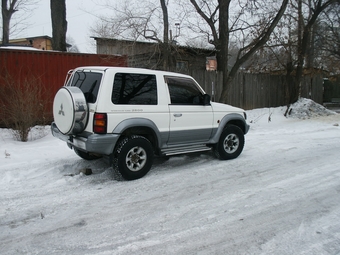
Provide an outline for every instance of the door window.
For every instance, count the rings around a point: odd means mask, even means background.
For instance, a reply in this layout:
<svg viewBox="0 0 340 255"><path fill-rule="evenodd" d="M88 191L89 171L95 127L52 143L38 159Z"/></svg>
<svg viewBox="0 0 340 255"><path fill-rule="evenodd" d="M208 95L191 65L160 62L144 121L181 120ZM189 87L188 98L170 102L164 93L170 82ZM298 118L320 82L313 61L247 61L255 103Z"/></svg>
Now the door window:
<svg viewBox="0 0 340 255"><path fill-rule="evenodd" d="M180 105L202 105L203 103L203 95L196 85L196 83L192 80L187 78L173 77L165 77L166 83L167 83L170 95L171 104Z"/></svg>

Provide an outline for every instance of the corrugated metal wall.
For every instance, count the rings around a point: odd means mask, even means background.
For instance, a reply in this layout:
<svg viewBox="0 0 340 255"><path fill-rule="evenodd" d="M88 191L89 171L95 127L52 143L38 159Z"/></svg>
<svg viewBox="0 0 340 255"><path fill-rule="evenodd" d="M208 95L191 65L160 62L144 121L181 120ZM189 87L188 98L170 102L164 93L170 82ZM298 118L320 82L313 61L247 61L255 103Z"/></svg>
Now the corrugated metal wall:
<svg viewBox="0 0 340 255"><path fill-rule="evenodd" d="M3 86L4 79L8 79L9 76L22 82L25 78L32 77L41 81L39 85L44 87L48 92L46 95L46 99L48 102L46 107L52 114L52 105L54 96L57 91L64 83L67 72L70 70L80 66L127 66L127 56L102 55L92 54L70 53L47 51L15 50L5 49L0 49L0 86Z"/></svg>
<svg viewBox="0 0 340 255"><path fill-rule="evenodd" d="M127 66L127 60L126 56L101 55L91 54L68 53L45 51L36 51L6 50L0 49L0 75L3 76L6 72L12 76L18 77L19 76L33 75L36 77L40 77L44 85L49 87L52 91L56 91L63 85L67 72L71 69L81 66L87 66L91 65L98 66Z"/></svg>

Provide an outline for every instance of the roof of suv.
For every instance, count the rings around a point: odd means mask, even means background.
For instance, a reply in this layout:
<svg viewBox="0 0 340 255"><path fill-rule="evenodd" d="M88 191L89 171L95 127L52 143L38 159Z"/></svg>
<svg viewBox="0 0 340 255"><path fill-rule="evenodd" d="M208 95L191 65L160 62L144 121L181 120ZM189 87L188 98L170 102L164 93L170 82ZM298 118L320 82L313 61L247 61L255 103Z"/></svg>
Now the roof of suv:
<svg viewBox="0 0 340 255"><path fill-rule="evenodd" d="M83 66L73 69L76 70L92 70L105 71L109 69L112 69L116 71L117 72L121 71L124 72L133 72L133 73L137 72L139 73L144 72L150 74L154 74L173 75L190 78L192 78L191 76L184 74L166 71L158 70L147 69L143 68L123 67L102 66L101 66Z"/></svg>

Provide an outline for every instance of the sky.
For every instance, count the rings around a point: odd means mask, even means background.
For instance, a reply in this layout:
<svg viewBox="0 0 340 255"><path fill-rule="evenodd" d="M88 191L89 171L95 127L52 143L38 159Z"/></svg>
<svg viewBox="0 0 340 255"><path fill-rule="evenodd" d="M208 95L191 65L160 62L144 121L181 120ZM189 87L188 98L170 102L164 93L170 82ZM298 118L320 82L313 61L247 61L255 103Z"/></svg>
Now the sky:
<svg viewBox="0 0 340 255"><path fill-rule="evenodd" d="M67 31L67 37L72 40L67 42L77 46L81 53L95 53L95 40L90 36L96 36L89 29L99 20L98 16L103 16L110 17L110 11L103 6L108 0L66 0L66 10L68 26ZM11 39L40 36L46 35L52 37L52 32L50 8L50 0L34 0L37 1L36 8L32 10L29 18L25 21L28 25L21 33L12 33ZM120 0L116 0L109 2L113 4L119 3ZM16 15L20 15L20 11L14 14Z"/></svg>
<svg viewBox="0 0 340 255"><path fill-rule="evenodd" d="M66 0L66 9L68 26L67 33L67 37L71 37L74 41L75 44L81 52L86 52L95 53L95 40L89 37L93 36L90 32L90 27L97 21L96 15L100 15L105 13L105 8L99 5L104 0L98 0L94 2L93 0ZM48 36L52 36L50 9L50 0L40 0L37 4L37 8L33 10L27 22L29 25L26 29L16 36L16 38L30 37L46 35Z"/></svg>

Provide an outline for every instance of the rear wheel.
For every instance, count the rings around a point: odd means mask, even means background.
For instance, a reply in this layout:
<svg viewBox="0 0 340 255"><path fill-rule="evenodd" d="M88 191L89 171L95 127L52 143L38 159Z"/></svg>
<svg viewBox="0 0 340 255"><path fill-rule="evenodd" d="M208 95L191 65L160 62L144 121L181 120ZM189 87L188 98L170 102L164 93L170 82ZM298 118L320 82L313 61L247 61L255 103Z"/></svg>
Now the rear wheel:
<svg viewBox="0 0 340 255"><path fill-rule="evenodd" d="M217 158L224 160L233 159L238 157L241 153L243 149L244 145L244 134L242 130L237 126L233 125L227 125L225 129L223 131L220 137L219 141L215 146L214 144L213 150Z"/></svg>
<svg viewBox="0 0 340 255"><path fill-rule="evenodd" d="M131 136L121 140L118 144L114 154L113 167L115 172L122 176L125 180L131 180L138 179L144 176L148 173L152 166L154 153L153 152L153 148L150 142L145 137L139 136Z"/></svg>

